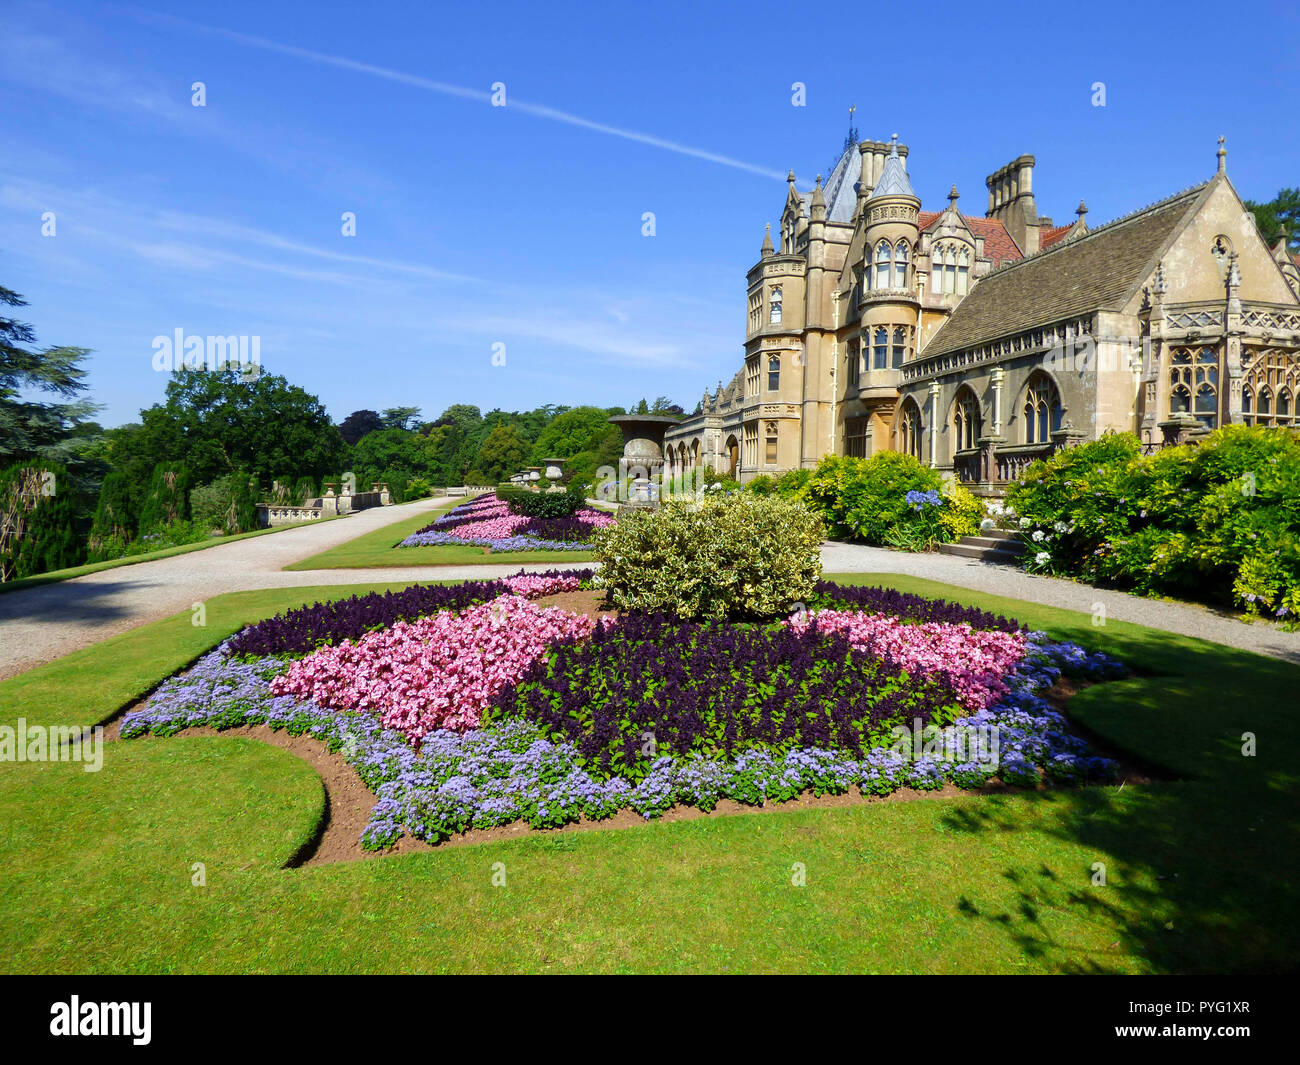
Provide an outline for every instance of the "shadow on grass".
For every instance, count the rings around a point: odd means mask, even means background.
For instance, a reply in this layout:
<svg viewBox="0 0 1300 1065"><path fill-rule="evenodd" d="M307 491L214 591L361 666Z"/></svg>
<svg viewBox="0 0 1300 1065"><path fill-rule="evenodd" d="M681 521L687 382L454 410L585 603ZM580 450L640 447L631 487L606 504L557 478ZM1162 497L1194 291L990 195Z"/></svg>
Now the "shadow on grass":
<svg viewBox="0 0 1300 1065"><path fill-rule="evenodd" d="M1027 956L1064 958L1064 972L1099 973L1118 971L1104 953L1077 945L1096 940L1084 932L1090 924L1121 929L1114 951L1143 958L1152 970L1171 973L1290 971L1300 945L1294 914L1300 904L1299 864L1295 856L1300 838L1294 818L1297 795L1293 782L1271 781L1266 787L1226 787L1205 783L1164 784L1141 788L1093 788L1077 794L1047 793L1029 797L1034 828L1095 854L1076 868L1008 868L1002 875L1014 887L1014 905L984 905L975 886L957 899L958 912L999 929ZM944 815L948 830L979 836L1025 829L1026 813L991 804L976 806L967 804Z"/></svg>

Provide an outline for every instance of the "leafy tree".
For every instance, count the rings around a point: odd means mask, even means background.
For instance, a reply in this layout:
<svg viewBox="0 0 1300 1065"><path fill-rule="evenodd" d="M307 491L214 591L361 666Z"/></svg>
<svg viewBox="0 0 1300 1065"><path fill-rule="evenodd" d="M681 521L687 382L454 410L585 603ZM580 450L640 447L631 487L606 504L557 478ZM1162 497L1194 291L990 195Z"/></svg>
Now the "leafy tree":
<svg viewBox="0 0 1300 1065"><path fill-rule="evenodd" d="M1261 234L1270 246L1276 243L1284 225L1288 233L1288 249L1293 253L1300 252L1300 187L1282 188L1273 200L1262 203L1246 200L1243 205L1254 215Z"/></svg>
<svg viewBox="0 0 1300 1065"><path fill-rule="evenodd" d="M479 451L475 465L476 470L481 471L487 483L496 483L516 472L527 463L529 452L528 442L517 426L500 424L491 430Z"/></svg>
<svg viewBox="0 0 1300 1065"><path fill-rule="evenodd" d="M202 483L241 468L263 483L285 470L318 478L341 467L345 446L319 399L277 375L264 372L250 381L236 369L214 370L185 368L176 372L166 387L166 401L142 412L143 433L137 444L166 460L186 464L195 480Z"/></svg>
<svg viewBox="0 0 1300 1065"><path fill-rule="evenodd" d="M84 368L80 365L89 352L86 348L62 346L35 349L35 334L29 325L0 313L0 463L10 464L32 458L48 459L65 467L64 474L78 484L77 498L83 497L90 481L97 481L103 466L87 460L84 453L95 443L98 426L87 420L98 407L81 396L86 389ZM0 285L0 308L27 306L26 301L17 293ZM53 401L24 398L24 394L41 393L57 398Z"/></svg>
<svg viewBox="0 0 1300 1065"><path fill-rule="evenodd" d="M395 407L383 410L381 418L382 428L406 430L411 428L411 423L418 419L420 408L416 407Z"/></svg>
<svg viewBox="0 0 1300 1065"><path fill-rule="evenodd" d="M568 410L555 417L542 429L532 448L533 464L540 464L543 459L550 457L568 458L581 452L596 449L608 431L612 429L618 434L617 428L609 424L609 415L600 407L584 406Z"/></svg>
<svg viewBox="0 0 1300 1065"><path fill-rule="evenodd" d="M369 433L385 427L384 421L379 414L372 410L364 409L352 412L339 424L339 431L345 442L350 445L354 445Z"/></svg>

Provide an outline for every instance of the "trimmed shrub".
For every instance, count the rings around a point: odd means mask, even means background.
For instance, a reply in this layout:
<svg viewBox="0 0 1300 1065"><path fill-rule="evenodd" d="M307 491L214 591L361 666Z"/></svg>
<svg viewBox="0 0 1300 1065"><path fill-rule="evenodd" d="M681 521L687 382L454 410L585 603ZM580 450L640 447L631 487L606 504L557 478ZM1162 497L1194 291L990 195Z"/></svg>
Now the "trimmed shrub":
<svg viewBox="0 0 1300 1065"><path fill-rule="evenodd" d="M130 478L125 472L112 471L104 478L88 541L87 561L94 562L120 557L136 533L136 522L132 510L130 496Z"/></svg>
<svg viewBox="0 0 1300 1065"><path fill-rule="evenodd" d="M668 502L655 511L624 508L617 523L597 532L594 543L601 563L600 579L615 607L625 610L668 613L687 619L766 618L788 615L799 603L809 601L820 572L820 546L824 530L818 516L796 501L742 494L691 502Z"/></svg>
<svg viewBox="0 0 1300 1065"><path fill-rule="evenodd" d="M510 513L535 518L562 518L572 516L583 503L581 496L570 492L535 492L522 491L510 494L506 500Z"/></svg>

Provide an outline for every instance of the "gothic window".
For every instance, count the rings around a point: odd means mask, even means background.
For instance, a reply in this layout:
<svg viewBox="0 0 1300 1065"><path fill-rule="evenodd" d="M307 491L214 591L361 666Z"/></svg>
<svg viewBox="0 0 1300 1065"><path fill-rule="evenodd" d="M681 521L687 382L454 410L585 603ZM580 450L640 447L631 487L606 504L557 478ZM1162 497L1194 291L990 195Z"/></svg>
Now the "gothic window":
<svg viewBox="0 0 1300 1065"><path fill-rule="evenodd" d="M753 355L746 360L746 380L745 395L750 396L756 396L759 392L760 372L758 355Z"/></svg>
<svg viewBox="0 0 1300 1065"><path fill-rule="evenodd" d="M877 245L875 260L875 275L872 288L877 290L889 288L891 283L891 249L888 243L883 241Z"/></svg>
<svg viewBox="0 0 1300 1065"><path fill-rule="evenodd" d="M906 351L906 330L902 327L896 327L893 332L893 342L891 366L896 369L901 367L905 359Z"/></svg>
<svg viewBox="0 0 1300 1065"><path fill-rule="evenodd" d="M774 355L769 358L768 371L768 391L775 391L779 390L780 384L780 377L781 361L779 356Z"/></svg>
<svg viewBox="0 0 1300 1065"><path fill-rule="evenodd" d="M877 328L874 333L873 363L872 367L877 370L889 368L889 330L883 326Z"/></svg>
<svg viewBox="0 0 1300 1065"><path fill-rule="evenodd" d="M1297 410L1297 400L1300 396L1300 360L1295 353L1286 353L1276 350L1267 350L1251 355L1243 354L1243 419L1247 424L1300 426L1300 414ZM1256 397L1254 415L1252 419L1247 397L1252 394Z"/></svg>
<svg viewBox="0 0 1300 1065"><path fill-rule="evenodd" d="M968 292L969 278L969 250L964 247L960 251L957 258L956 289L956 295L963 296Z"/></svg>
<svg viewBox="0 0 1300 1065"><path fill-rule="evenodd" d="M782 302L783 296L781 287L777 286L772 288L770 296L770 317L769 319L771 324L780 324L782 320Z"/></svg>
<svg viewBox="0 0 1300 1065"><path fill-rule="evenodd" d="M922 431L920 411L913 399L909 398L904 401L904 405L899 417L896 433L896 450L920 460L922 445Z"/></svg>
<svg viewBox="0 0 1300 1065"><path fill-rule="evenodd" d="M1041 376L1034 379L1028 387L1023 411L1025 423L1025 444L1045 444L1050 442L1050 434L1060 428L1063 413L1057 388L1046 378Z"/></svg>
<svg viewBox="0 0 1300 1065"><path fill-rule="evenodd" d="M895 248L894 261L895 266L893 287L897 289L907 289L907 269L909 258L909 248L905 241L900 240Z"/></svg>
<svg viewBox="0 0 1300 1065"><path fill-rule="evenodd" d="M765 464L770 466L778 463L778 438L774 435L768 435L765 440Z"/></svg>
<svg viewBox="0 0 1300 1065"><path fill-rule="evenodd" d="M861 360L860 346L858 340L849 341L847 352L847 373L849 386L854 388L858 387L860 382Z"/></svg>
<svg viewBox="0 0 1300 1065"><path fill-rule="evenodd" d="M963 388L958 397L954 409L955 450L973 450L977 445L976 441L982 434L978 400L969 388Z"/></svg>
<svg viewBox="0 0 1300 1065"><path fill-rule="evenodd" d="M1242 405L1243 423L1249 426L1254 424L1253 411L1253 397L1251 389L1245 387L1242 394Z"/></svg>
<svg viewBox="0 0 1300 1065"><path fill-rule="evenodd" d="M1170 385L1170 413L1190 412L1207 427L1213 429L1217 424L1218 398L1218 353L1214 348L1204 347L1194 352L1186 348L1175 349L1171 354Z"/></svg>

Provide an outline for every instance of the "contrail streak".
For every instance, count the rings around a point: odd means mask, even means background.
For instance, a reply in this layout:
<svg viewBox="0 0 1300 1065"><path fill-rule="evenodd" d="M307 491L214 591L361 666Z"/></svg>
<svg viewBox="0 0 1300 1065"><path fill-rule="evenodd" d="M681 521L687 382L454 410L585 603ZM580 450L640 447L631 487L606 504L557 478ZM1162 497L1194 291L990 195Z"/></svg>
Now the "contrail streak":
<svg viewBox="0 0 1300 1065"><path fill-rule="evenodd" d="M167 23L225 39L243 45L386 80L430 92L485 103L491 103L492 94L487 91L453 84L341 56L317 51L256 36L194 22L169 15L148 11L130 10L131 16L141 21ZM537 117L612 136L679 154L730 167L771 179L785 181L785 174L729 157L652 135L607 124L544 105L530 103L507 97L507 108Z"/></svg>

